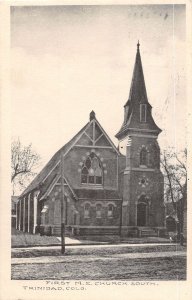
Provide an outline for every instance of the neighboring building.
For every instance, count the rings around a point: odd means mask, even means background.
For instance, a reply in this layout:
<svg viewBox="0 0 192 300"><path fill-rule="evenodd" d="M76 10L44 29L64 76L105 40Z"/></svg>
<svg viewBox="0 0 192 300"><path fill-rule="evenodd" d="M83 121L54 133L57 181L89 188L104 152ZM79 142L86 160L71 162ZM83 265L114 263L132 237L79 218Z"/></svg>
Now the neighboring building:
<svg viewBox="0 0 192 300"><path fill-rule="evenodd" d="M139 48L138 44L135 64L129 98L124 107L125 112L123 124L116 136L120 142L117 149L96 118L95 113L91 111L89 122L64 146L59 150L21 195L17 207L17 229L35 233L39 231L56 235L60 234L63 190L64 185L64 210L66 229L72 233L84 235L91 234L107 234L142 235L155 235L159 230L164 228L163 176L160 170L160 150L156 139L161 131L154 122L151 112L152 108L148 101L144 79ZM63 179L65 185L61 184Z"/></svg>
<svg viewBox="0 0 192 300"><path fill-rule="evenodd" d="M14 228L16 228L16 224L17 212L17 208L18 196L11 196L11 226Z"/></svg>

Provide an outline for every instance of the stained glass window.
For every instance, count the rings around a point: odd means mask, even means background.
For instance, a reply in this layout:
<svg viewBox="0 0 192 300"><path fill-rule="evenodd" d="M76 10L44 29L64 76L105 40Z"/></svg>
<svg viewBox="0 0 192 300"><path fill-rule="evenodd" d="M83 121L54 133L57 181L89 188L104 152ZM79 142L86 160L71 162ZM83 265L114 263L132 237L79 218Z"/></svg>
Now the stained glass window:
<svg viewBox="0 0 192 300"><path fill-rule="evenodd" d="M99 159L96 155L96 154L92 152L90 155L85 161L82 167L81 174L81 183L84 184L91 184L102 185L103 181L103 172L100 160Z"/></svg>

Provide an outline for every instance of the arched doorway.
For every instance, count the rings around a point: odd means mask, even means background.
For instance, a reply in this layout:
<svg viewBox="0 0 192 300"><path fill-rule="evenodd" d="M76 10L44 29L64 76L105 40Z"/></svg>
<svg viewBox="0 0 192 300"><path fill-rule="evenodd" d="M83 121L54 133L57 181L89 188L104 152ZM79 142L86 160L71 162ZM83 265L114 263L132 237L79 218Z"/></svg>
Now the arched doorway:
<svg viewBox="0 0 192 300"><path fill-rule="evenodd" d="M146 226L147 224L147 204L142 202L140 203L138 203L137 206L137 226Z"/></svg>

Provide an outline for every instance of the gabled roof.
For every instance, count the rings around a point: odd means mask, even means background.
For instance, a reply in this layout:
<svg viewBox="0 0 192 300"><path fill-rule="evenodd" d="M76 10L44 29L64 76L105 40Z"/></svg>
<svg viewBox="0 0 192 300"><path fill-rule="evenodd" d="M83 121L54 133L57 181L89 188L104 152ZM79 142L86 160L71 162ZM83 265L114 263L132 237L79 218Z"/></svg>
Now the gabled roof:
<svg viewBox="0 0 192 300"><path fill-rule="evenodd" d="M49 185L45 192L40 195L39 199L40 201L47 198L50 194L53 189L57 183L59 183L60 180L61 182L61 175L59 174L57 174ZM75 193L74 192L74 191L69 184L65 177L64 178L65 192L67 196L68 194L68 192L66 190L66 186L68 191L70 191L70 195L71 193L76 200L77 198L77 197Z"/></svg>
<svg viewBox="0 0 192 300"><path fill-rule="evenodd" d="M68 152L77 142L81 140L82 136L86 134L87 137L89 135L85 132L93 125L93 128L98 127L99 132L100 136L96 137L93 138L93 142L92 147L94 148L95 142L96 144L103 140L102 139L104 136L111 147L116 151L118 155L121 155L119 151L108 136L95 117L95 113L92 111L90 114L90 120L73 138L59 150L55 153L55 154L51 159L29 185L20 196L21 197L22 197L35 189L40 189L41 185L45 180L52 169L56 167L56 165L60 163L61 152L62 153L64 157ZM92 140L89 136L88 139ZM101 147L101 142L100 145Z"/></svg>
<svg viewBox="0 0 192 300"><path fill-rule="evenodd" d="M20 196L21 197L32 191L32 190L40 188L40 185L43 181L47 175L52 169L56 164L60 162L60 157L62 152L63 154L63 155L68 151L75 142L80 137L82 133L86 128L89 123L87 123L70 141L57 151L54 155L50 160L40 172L33 180L29 185L23 192Z"/></svg>
<svg viewBox="0 0 192 300"><path fill-rule="evenodd" d="M113 149L118 155L122 155L121 154L117 148L111 140L107 134L98 121L95 116L95 112L93 110L90 114L90 121L79 140L78 141L78 146L89 145L87 146L96 147L109 147Z"/></svg>

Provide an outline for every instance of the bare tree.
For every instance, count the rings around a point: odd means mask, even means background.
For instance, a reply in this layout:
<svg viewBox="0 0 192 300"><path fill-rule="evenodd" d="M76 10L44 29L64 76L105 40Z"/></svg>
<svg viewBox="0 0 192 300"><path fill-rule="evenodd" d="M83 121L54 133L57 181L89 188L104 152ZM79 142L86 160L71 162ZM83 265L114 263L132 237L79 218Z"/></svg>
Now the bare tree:
<svg viewBox="0 0 192 300"><path fill-rule="evenodd" d="M35 170L39 165L40 160L40 156L32 149L32 143L27 146L23 146L18 137L18 139L13 141L11 147L11 179L13 190L13 196L15 192L15 190L19 190L20 191L26 187L26 186L32 179L36 174Z"/></svg>
<svg viewBox="0 0 192 300"><path fill-rule="evenodd" d="M186 192L187 188L187 169L186 165L187 161L187 150L185 149L177 153L171 148L170 148L161 153L161 165L164 176L165 188L165 202L172 202L173 207L174 211L177 216L179 223L179 233L183 232L182 231L184 219L183 218L183 213L186 202L187 196Z"/></svg>

